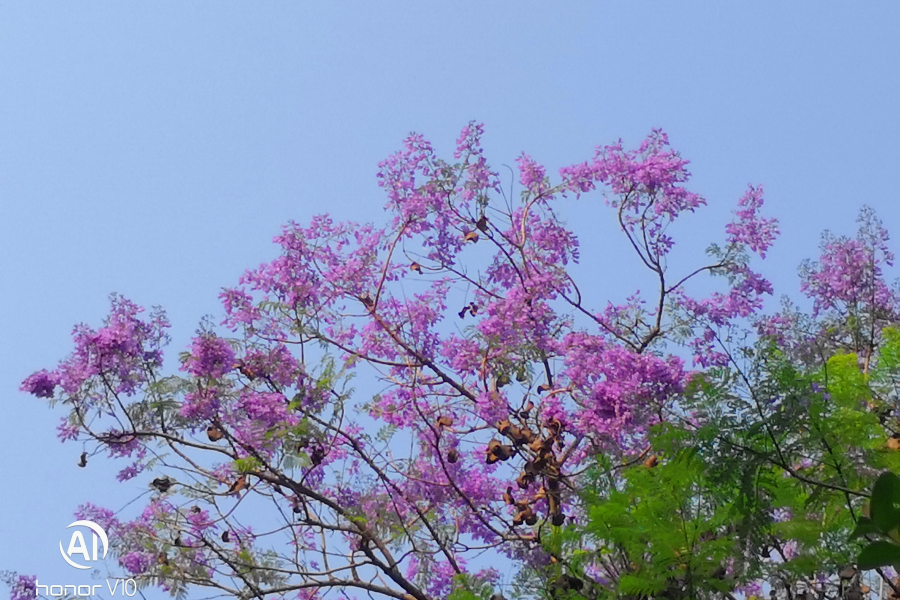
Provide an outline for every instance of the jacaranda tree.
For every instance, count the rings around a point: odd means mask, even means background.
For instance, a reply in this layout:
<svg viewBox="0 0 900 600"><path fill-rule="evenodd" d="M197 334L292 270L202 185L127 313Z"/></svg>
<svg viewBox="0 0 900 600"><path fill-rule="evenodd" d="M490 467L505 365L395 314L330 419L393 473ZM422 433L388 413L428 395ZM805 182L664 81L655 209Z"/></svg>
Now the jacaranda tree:
<svg viewBox="0 0 900 600"><path fill-rule="evenodd" d="M144 508L127 517L91 503L75 513L106 528L120 568L140 582L184 597L193 587L242 598L394 597L403 600L488 597L699 598L760 594L763 586L785 596L812 593L831 598L864 590L852 561L864 540L849 540L878 470L900 468L888 440L896 424L894 383L900 372L900 336L889 329L897 315L897 295L883 280L887 235L869 211L858 238L825 238L823 258L802 268L803 291L814 301L810 315L793 305L762 315L763 297L774 292L756 267L778 235L776 220L762 216L763 189L751 186L737 202L733 218L711 242L707 256L678 256L686 270L667 267L676 242L668 229L682 216L707 204L687 187L687 162L671 149L664 133L655 130L635 151L616 144L599 148L590 160L560 169L555 181L527 154L517 159L520 194L505 186L481 153L481 125L464 127L451 161L440 158L423 137L411 134L401 151L379 164L389 220L379 225L335 222L323 215L304 226L290 222L276 239L281 256L247 273L222 295L223 322L205 323L175 364L163 361L169 324L161 309L150 313L117 295L102 327L76 326L73 353L56 367L29 375L21 388L65 410L58 437L88 444L83 465L102 455L124 462L118 480L141 478L152 491ZM604 296L604 271L579 255L579 233L558 215L604 199L622 234L639 286L653 288L613 302ZM11 579L14 599L34 597L33 578Z"/></svg>

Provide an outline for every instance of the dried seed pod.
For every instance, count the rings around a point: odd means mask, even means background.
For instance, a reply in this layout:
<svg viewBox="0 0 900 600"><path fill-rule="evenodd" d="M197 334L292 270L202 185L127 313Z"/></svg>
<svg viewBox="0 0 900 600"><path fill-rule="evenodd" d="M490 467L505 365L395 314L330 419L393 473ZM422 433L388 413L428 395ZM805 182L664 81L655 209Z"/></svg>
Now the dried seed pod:
<svg viewBox="0 0 900 600"><path fill-rule="evenodd" d="M561 513L554 514L551 519L551 522L553 525L558 527L563 525L565 523L566 515L560 512Z"/></svg>
<svg viewBox="0 0 900 600"><path fill-rule="evenodd" d="M534 432L527 427L522 427L519 431L521 439L523 444L529 444L534 442L536 438Z"/></svg>
<svg viewBox="0 0 900 600"><path fill-rule="evenodd" d="M87 466L87 459L88 453L86 452L82 452L80 456L79 462L76 464L80 467L83 468Z"/></svg>
<svg viewBox="0 0 900 600"><path fill-rule="evenodd" d="M525 506L527 507L521 509L516 515L513 520L513 525L519 525L530 520L534 518L536 523L536 516L530 506Z"/></svg>
<svg viewBox="0 0 900 600"><path fill-rule="evenodd" d="M523 470L520 474L518 478L516 479L516 483L520 489L524 490L527 489L530 484L534 482L535 478L533 474L528 473L527 471Z"/></svg>
<svg viewBox="0 0 900 600"><path fill-rule="evenodd" d="M238 371L246 377L251 381L255 380L258 376L258 372L242 362L240 362L237 367Z"/></svg>
<svg viewBox="0 0 900 600"><path fill-rule="evenodd" d="M839 570L839 575L840 579L845 580L849 580L853 578L856 574L856 570L852 565L847 565Z"/></svg>
<svg viewBox="0 0 900 600"><path fill-rule="evenodd" d="M414 271L420 274L422 274L422 269L420 265L416 262L412 262L410 266L410 270Z"/></svg>
<svg viewBox="0 0 900 600"><path fill-rule="evenodd" d="M551 417L546 423L545 425L552 433L555 436L559 435L563 427L561 422L555 417Z"/></svg>
<svg viewBox="0 0 900 600"><path fill-rule="evenodd" d="M448 415L442 415L436 422L437 427L441 429L447 429L453 425L453 418Z"/></svg>
<svg viewBox="0 0 900 600"><path fill-rule="evenodd" d="M233 482L229 488L227 494L234 494L239 492L246 487L247 483L246 475L241 475L238 479Z"/></svg>
<svg viewBox="0 0 900 600"><path fill-rule="evenodd" d="M584 586L584 582L580 579L576 577L569 575L564 575L557 581L557 585L564 590L581 590Z"/></svg>
<svg viewBox="0 0 900 600"><path fill-rule="evenodd" d="M469 231L464 234L464 241L467 242L477 243L477 242L479 238L478 234L473 231Z"/></svg>
<svg viewBox="0 0 900 600"><path fill-rule="evenodd" d="M166 493L171 487L173 483L173 481L167 477L155 478L151 483L151 487L152 487L162 493Z"/></svg>
<svg viewBox="0 0 900 600"><path fill-rule="evenodd" d="M476 222L475 225L477 229L483 232L488 232L488 220L486 216L482 215Z"/></svg>
<svg viewBox="0 0 900 600"><path fill-rule="evenodd" d="M643 465L648 468L653 468L657 466L659 462L657 455L652 455L643 461Z"/></svg>
<svg viewBox="0 0 900 600"><path fill-rule="evenodd" d="M214 425L210 425L207 429L207 433L208 439L212 442L216 442L220 440L224 437L224 433L221 429Z"/></svg>
<svg viewBox="0 0 900 600"><path fill-rule="evenodd" d="M493 464L494 462L507 460L516 452L512 446L502 444L501 442L495 439L489 442L487 450L487 464Z"/></svg>
<svg viewBox="0 0 900 600"><path fill-rule="evenodd" d="M446 458L448 463L456 463L459 458L459 452L455 449L448 450Z"/></svg>
<svg viewBox="0 0 900 600"><path fill-rule="evenodd" d="M506 504L511 505L515 504L514 498L512 494L512 488L508 486L503 495L503 499Z"/></svg>
<svg viewBox="0 0 900 600"><path fill-rule="evenodd" d="M552 491L547 494L547 498L548 502L549 512L554 515L559 514L560 508L560 497L559 492L554 492Z"/></svg>
<svg viewBox="0 0 900 600"><path fill-rule="evenodd" d="M548 446L552 444L552 442L538 437L533 440L529 447L532 451L536 452L540 452Z"/></svg>

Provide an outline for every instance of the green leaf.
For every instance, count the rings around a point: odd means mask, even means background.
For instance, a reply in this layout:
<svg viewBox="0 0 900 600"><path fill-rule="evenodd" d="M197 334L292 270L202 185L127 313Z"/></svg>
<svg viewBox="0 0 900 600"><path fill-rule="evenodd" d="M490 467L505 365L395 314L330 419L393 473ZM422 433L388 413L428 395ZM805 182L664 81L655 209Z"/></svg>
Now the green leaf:
<svg viewBox="0 0 900 600"><path fill-rule="evenodd" d="M891 543L886 541L878 541L872 543L862 550L857 561L859 569L864 570L869 570L879 567L892 565L900 563L900 546Z"/></svg>
<svg viewBox="0 0 900 600"><path fill-rule="evenodd" d="M251 473L260 469L262 465L260 461L254 457L245 457L247 458L235 459L234 464L235 468L241 473Z"/></svg>
<svg viewBox="0 0 900 600"><path fill-rule="evenodd" d="M871 504L871 518L874 523L882 532L886 533L900 525L900 512L895 508L895 504L900 498L900 478L890 472L884 472L877 480L873 489Z"/></svg>
<svg viewBox="0 0 900 600"><path fill-rule="evenodd" d="M851 540L870 534L876 534L881 533L879 529L871 519L866 517L860 517L854 530L849 539Z"/></svg>

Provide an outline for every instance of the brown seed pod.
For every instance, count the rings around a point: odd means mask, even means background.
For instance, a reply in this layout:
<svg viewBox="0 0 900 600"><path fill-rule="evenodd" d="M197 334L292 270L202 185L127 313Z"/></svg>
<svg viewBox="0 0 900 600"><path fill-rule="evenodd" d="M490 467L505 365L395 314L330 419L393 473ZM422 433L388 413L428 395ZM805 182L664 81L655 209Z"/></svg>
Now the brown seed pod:
<svg viewBox="0 0 900 600"><path fill-rule="evenodd" d="M479 238L478 234L473 231L469 231L464 234L464 241L467 242L478 243L476 242L480 239Z"/></svg>
<svg viewBox="0 0 900 600"><path fill-rule="evenodd" d="M258 372L242 362L238 364L237 368L241 374L242 374L246 377L251 381L255 380L258 376Z"/></svg>
<svg viewBox="0 0 900 600"><path fill-rule="evenodd" d="M653 468L657 466L659 462L657 455L652 455L643 461L643 465L648 468Z"/></svg>
<svg viewBox="0 0 900 600"><path fill-rule="evenodd" d="M517 513L513 520L513 525L519 525L526 521L536 517L536 516L530 506L526 506Z"/></svg>
<svg viewBox="0 0 900 600"><path fill-rule="evenodd" d="M548 505L549 507L549 512L554 515L558 514L560 510L560 497L559 492L554 492L552 491L547 494Z"/></svg>
<svg viewBox="0 0 900 600"><path fill-rule="evenodd" d="M527 472L528 471L522 470L518 478L516 479L516 483L520 489L524 490L528 488L529 485L535 481L534 475Z"/></svg>
<svg viewBox="0 0 900 600"><path fill-rule="evenodd" d="M453 425L453 418L448 415L442 415L436 422L437 427L440 429L447 429Z"/></svg>
<svg viewBox="0 0 900 600"><path fill-rule="evenodd" d="M512 494L512 488L508 486L503 495L503 499L506 504L511 505L515 504L514 498Z"/></svg>
<svg viewBox="0 0 900 600"><path fill-rule="evenodd" d="M552 417L547 421L545 425L550 432L555 436L559 435L563 428L562 424L556 417Z"/></svg>
<svg viewBox="0 0 900 600"><path fill-rule="evenodd" d="M499 440L494 439L489 442L487 449L487 464L493 464L494 462L507 460L516 452L512 446L502 444Z"/></svg>
<svg viewBox="0 0 900 600"><path fill-rule="evenodd" d="M522 427L519 431L521 438L523 444L529 444L534 442L536 438L536 434L527 427Z"/></svg>
<svg viewBox="0 0 900 600"><path fill-rule="evenodd" d="M410 270L414 271L420 274L422 274L422 269L420 265L416 262L412 262L410 266Z"/></svg>
<svg viewBox="0 0 900 600"><path fill-rule="evenodd" d="M171 487L173 483L173 481L167 477L155 478L151 483L151 487L152 487L162 493L166 493Z"/></svg>
<svg viewBox="0 0 900 600"><path fill-rule="evenodd" d="M448 450L446 458L448 463L456 463L459 458L459 452L455 449Z"/></svg>
<svg viewBox="0 0 900 600"><path fill-rule="evenodd" d="M220 440L224 437L224 433L221 429L214 425L210 425L207 429L207 433L208 439L212 442L216 442Z"/></svg>
<svg viewBox="0 0 900 600"><path fill-rule="evenodd" d="M551 519L551 522L553 525L558 527L563 525L567 516L560 512L561 513L554 514Z"/></svg>
<svg viewBox="0 0 900 600"><path fill-rule="evenodd" d="M228 494L235 494L241 491L246 487L247 483L246 475L242 475L232 483L227 493Z"/></svg>
<svg viewBox="0 0 900 600"><path fill-rule="evenodd" d="M482 215L476 222L475 225L477 229L483 232L488 232L488 220L486 216Z"/></svg>
<svg viewBox="0 0 900 600"><path fill-rule="evenodd" d="M535 452L540 452L548 446L552 445L552 441L548 439L544 439L536 437L529 446L530 449Z"/></svg>
<svg viewBox="0 0 900 600"><path fill-rule="evenodd" d="M79 462L76 464L80 467L83 468L87 466L87 459L88 453L86 452L82 452L80 456Z"/></svg>

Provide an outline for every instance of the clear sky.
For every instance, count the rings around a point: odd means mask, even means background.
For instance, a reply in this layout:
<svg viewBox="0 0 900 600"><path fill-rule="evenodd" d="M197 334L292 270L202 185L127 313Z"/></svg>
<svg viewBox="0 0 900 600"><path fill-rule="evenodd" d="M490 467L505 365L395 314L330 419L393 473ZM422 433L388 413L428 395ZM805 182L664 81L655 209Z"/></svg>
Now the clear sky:
<svg viewBox="0 0 900 600"><path fill-rule="evenodd" d="M0 4L0 480L0 567L60 580L71 574L55 549L76 505L89 500L117 509L147 488L144 478L116 487L113 467L98 460L79 470L80 446L58 443L54 430L61 414L17 390L22 379L37 368L54 366L71 348L70 329L80 320L98 326L113 290L141 304L167 307L174 326L171 358L183 348L203 314L220 315L217 294L244 270L276 255L270 239L288 218L302 222L320 211L361 221L381 219L384 199L375 179L378 162L396 150L409 130L421 132L448 155L460 130L471 118L485 122L487 157L498 170L525 150L554 173L558 167L590 158L594 147L620 138L632 146L656 126L668 131L673 146L692 162L693 188L711 204L692 224L718 232L748 182L765 185L768 211L780 218L783 235L765 267L779 292L795 293L798 260L815 254L821 229L852 233L859 205L869 203L900 236L900 195L896 182L900 157L900 4L893 2L455 2L111 2L10 1ZM619 300L634 289L609 282L626 273L602 238L612 229L608 220L597 224L598 240L585 239L585 262L603 253L610 272L593 272L598 296ZM596 194L578 202L600 204Z"/></svg>

